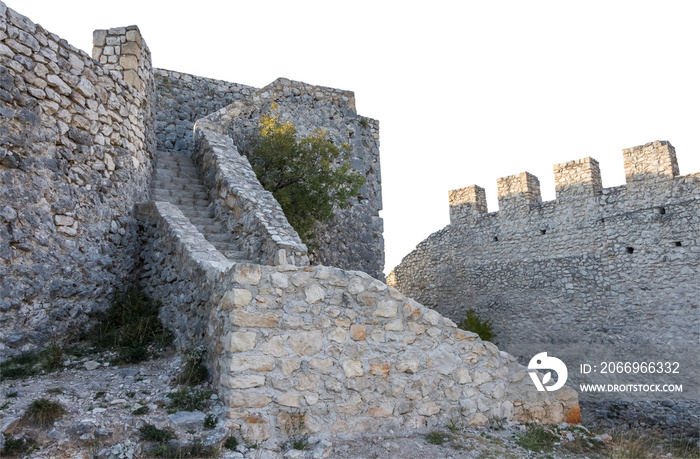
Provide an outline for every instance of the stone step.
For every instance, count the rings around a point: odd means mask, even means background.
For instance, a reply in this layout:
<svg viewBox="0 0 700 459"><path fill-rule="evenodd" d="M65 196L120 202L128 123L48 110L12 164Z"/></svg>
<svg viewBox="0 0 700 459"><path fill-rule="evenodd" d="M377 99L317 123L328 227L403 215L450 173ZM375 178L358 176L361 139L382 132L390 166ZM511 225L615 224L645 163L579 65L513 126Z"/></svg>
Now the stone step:
<svg viewBox="0 0 700 459"><path fill-rule="evenodd" d="M199 181L174 177L173 178L167 179L156 178L154 185L154 189L178 190L200 192L207 192L207 188Z"/></svg>
<svg viewBox="0 0 700 459"><path fill-rule="evenodd" d="M183 202L191 200L204 201L209 205L208 197L208 193L204 191L176 190L157 188L153 192L154 199L171 200L179 200ZM174 201L169 201L175 203Z"/></svg>
<svg viewBox="0 0 700 459"><path fill-rule="evenodd" d="M196 180L200 180L199 170L195 167L188 167L180 166L172 167L164 166L159 163L155 170L155 178L166 178L175 177L190 178Z"/></svg>
<svg viewBox="0 0 700 459"><path fill-rule="evenodd" d="M220 233L202 233L205 238L210 242L214 243L214 241L219 242L229 242L233 243L234 238L232 234Z"/></svg>

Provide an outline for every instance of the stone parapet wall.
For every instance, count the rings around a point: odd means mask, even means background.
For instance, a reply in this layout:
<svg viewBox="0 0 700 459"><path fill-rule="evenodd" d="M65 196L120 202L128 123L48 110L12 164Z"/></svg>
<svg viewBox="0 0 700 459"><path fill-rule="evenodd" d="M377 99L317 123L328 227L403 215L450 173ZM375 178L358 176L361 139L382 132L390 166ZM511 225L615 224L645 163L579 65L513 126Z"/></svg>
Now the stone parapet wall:
<svg viewBox="0 0 700 459"><path fill-rule="evenodd" d="M334 210L334 221L318 225L315 231L319 248L313 255L313 261L349 269L362 270L379 279L383 279L384 257L383 222L379 214L382 207L380 162L379 157L379 123L375 120L359 116L354 107L354 95L350 92L316 86L281 78L246 98L242 99L198 121L198 125L231 137L239 150L244 151L249 147L250 139L255 132L261 115L270 112L273 102L282 120L293 122L300 136L310 135L315 129L324 129L337 147L347 142L351 148L351 167L365 177L366 181L357 199L352 200L347 208Z"/></svg>
<svg viewBox="0 0 700 459"><path fill-rule="evenodd" d="M193 151L193 131L196 120L215 112L236 101L250 96L258 89L242 84L229 82L163 69L154 69L156 100L154 111L157 135L157 150L174 151Z"/></svg>
<svg viewBox="0 0 700 459"><path fill-rule="evenodd" d="M29 349L70 338L87 319L87 313L105 307L115 289L128 281L133 272L138 248L137 226L133 216L133 203L148 195L153 139L150 105L152 94L146 75L141 78L141 89L126 81L121 73L96 61L57 36L0 3L0 212L0 360ZM140 69L150 66L147 48L142 41Z"/></svg>
<svg viewBox="0 0 700 459"><path fill-rule="evenodd" d="M230 138L203 128L197 128L195 135L195 147L193 159L201 168L204 181L210 191L211 199L215 206L217 216L239 240L242 249L253 256L253 259L263 264L278 265L282 264L309 265L308 250L296 232L288 222L279 204L270 192L263 189L246 158L240 155Z"/></svg>
<svg viewBox="0 0 700 459"><path fill-rule="evenodd" d="M156 202L141 212L146 229L143 284L147 292L163 302L162 318L176 332L179 347L207 345L207 362L215 384L229 408L228 417L240 427L242 438L269 446L278 445L294 434L309 434L313 440L330 436L429 427L455 422L459 425L483 425L492 420L551 423L578 421L577 393L567 387L555 393L537 392L528 377L527 370L512 357L472 333L459 330L454 323L364 273L320 266L302 267L292 265L266 266L248 263L226 264L174 208Z"/></svg>

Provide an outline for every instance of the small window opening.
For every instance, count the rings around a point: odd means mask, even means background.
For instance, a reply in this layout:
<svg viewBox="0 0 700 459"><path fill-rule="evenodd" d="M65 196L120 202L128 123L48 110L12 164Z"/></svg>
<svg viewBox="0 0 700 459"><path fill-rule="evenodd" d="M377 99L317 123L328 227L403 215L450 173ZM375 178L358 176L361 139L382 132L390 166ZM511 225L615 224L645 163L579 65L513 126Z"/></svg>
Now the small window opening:
<svg viewBox="0 0 700 459"><path fill-rule="evenodd" d="M627 247L626 249L627 253L632 254L634 252L634 248L632 247Z"/></svg>
<svg viewBox="0 0 700 459"><path fill-rule="evenodd" d="M499 240L497 236L494 236L493 238L493 242L498 242Z"/></svg>
<svg viewBox="0 0 700 459"><path fill-rule="evenodd" d="M545 235L547 231L546 229L541 229L540 232L541 235Z"/></svg>
<svg viewBox="0 0 700 459"><path fill-rule="evenodd" d="M657 210L658 213L662 215L663 215L667 212L666 211L665 207L658 207Z"/></svg>
<svg viewBox="0 0 700 459"><path fill-rule="evenodd" d="M673 246L680 247L682 246L682 242L680 241L675 241L673 244L675 245Z"/></svg>

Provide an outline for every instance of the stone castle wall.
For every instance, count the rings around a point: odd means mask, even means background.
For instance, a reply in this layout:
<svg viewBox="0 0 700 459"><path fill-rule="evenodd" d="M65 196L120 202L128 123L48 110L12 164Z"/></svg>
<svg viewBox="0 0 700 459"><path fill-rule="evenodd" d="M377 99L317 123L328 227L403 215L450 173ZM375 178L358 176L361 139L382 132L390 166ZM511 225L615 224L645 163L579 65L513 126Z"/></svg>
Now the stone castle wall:
<svg viewBox="0 0 700 459"><path fill-rule="evenodd" d="M249 96L258 89L249 86L162 69L154 69L156 100L154 108L154 115L156 123L157 141L157 150L170 151L193 151L193 131L196 120L215 112L224 107Z"/></svg>
<svg viewBox="0 0 700 459"><path fill-rule="evenodd" d="M172 205L155 202L142 207L140 215L144 224L143 283L149 294L163 301L162 317L169 328L175 331L177 344L181 349L205 344L214 383L229 408L228 416L237 426L245 439L273 448L296 434L309 434L312 441L330 436L440 426L452 421L460 425L484 425L492 420L547 423L578 422L577 394L568 387L554 393L538 392L516 359L467 331L459 330L454 323L364 273L320 266L270 265L234 263L222 257Z"/></svg>
<svg viewBox="0 0 700 459"><path fill-rule="evenodd" d="M137 225L133 215L133 203L147 195L152 168L151 157L155 143L151 113L153 91L149 52L136 26L95 32L95 44L100 51L99 62L0 2L0 358L5 359L17 353L69 338L86 319L86 313L106 306L114 289L128 281L134 269L138 244Z"/></svg>
<svg viewBox="0 0 700 459"><path fill-rule="evenodd" d="M333 222L318 225L316 231L319 250L314 254L318 262L347 269L361 270L379 279L383 279L384 257L383 222L379 214L382 207L380 162L379 157L379 122L359 116L355 109L355 100L352 92L312 85L280 78L271 84L199 121L211 129L231 137L239 150L245 150L262 114L270 112L273 102L282 119L292 121L300 136L309 135L316 129L325 129L330 139L338 146L346 142L351 146L351 168L362 173L366 180L357 199L350 202L347 208L335 210Z"/></svg>
<svg viewBox="0 0 700 459"><path fill-rule="evenodd" d="M364 270L380 280L384 278L384 255L383 222L379 215L382 206L379 152L379 122L359 116L356 111L353 92L280 79L261 89L167 70L155 69L156 100L155 111L158 150L193 151L193 127L198 119L220 120L227 126L221 133L231 136L239 150L245 150L258 122L260 114L268 111L271 103L276 103L283 118L293 121L300 135L310 134L314 129L326 129L336 145L348 142L352 148L351 167L362 173L367 180L357 200L353 200L348 208L335 210L335 220L328 224L320 224L316 229L319 250L314 254L318 262L348 269ZM226 114L216 112L224 109Z"/></svg>
<svg viewBox="0 0 700 459"><path fill-rule="evenodd" d="M601 359L634 361L677 360L683 364L683 374L673 382L687 383L686 399L697 400L697 363L687 344L700 342L700 321L698 310L700 291L700 173L679 176L673 147L664 141L624 150L627 185L602 189L598 163L591 158L555 165L556 201L541 202L537 177L527 173L499 179L499 212L487 213L484 190L477 185L450 192L450 225L427 238L397 266L391 278L398 289L457 321L464 318L466 310L475 309L480 317L493 321L499 346L524 360L543 350L569 357L569 362L596 364Z"/></svg>

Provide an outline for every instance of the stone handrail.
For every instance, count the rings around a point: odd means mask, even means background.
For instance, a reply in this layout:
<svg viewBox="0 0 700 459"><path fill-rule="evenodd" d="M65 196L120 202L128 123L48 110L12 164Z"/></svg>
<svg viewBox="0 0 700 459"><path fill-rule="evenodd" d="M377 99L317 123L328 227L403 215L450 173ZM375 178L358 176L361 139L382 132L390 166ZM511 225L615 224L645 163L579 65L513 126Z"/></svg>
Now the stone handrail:
<svg viewBox="0 0 700 459"><path fill-rule="evenodd" d="M218 217L223 220L229 229L240 238L243 250L251 254L254 260L263 264L276 265L293 264L299 266L309 265L308 250L287 220L280 206L271 193L263 189L247 159L239 154L231 138L200 126L195 125L195 146L193 158L202 170L204 182L211 191L212 197Z"/></svg>

